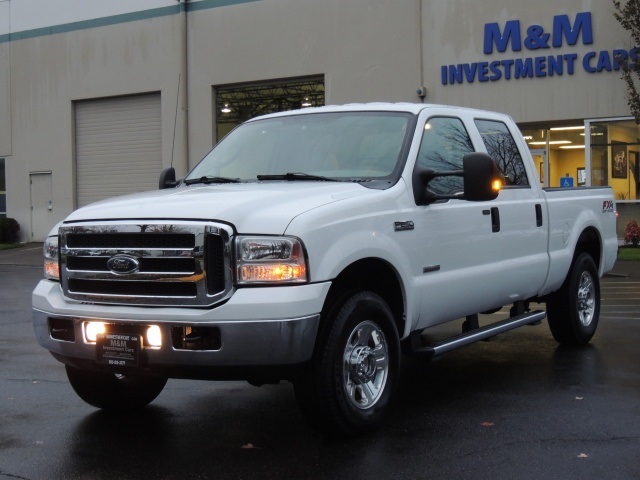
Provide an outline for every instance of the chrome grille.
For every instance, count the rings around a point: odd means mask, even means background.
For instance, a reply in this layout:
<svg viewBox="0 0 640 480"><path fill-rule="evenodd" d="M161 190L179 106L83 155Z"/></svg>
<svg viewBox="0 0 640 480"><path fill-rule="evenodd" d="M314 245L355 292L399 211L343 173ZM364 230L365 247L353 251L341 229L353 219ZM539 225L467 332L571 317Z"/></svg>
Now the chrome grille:
<svg viewBox="0 0 640 480"><path fill-rule="evenodd" d="M231 230L228 226L211 223L179 222L144 224L130 222L66 225L60 228L60 249L61 283L66 296L72 299L110 304L203 306L212 305L228 297L231 291Z"/></svg>

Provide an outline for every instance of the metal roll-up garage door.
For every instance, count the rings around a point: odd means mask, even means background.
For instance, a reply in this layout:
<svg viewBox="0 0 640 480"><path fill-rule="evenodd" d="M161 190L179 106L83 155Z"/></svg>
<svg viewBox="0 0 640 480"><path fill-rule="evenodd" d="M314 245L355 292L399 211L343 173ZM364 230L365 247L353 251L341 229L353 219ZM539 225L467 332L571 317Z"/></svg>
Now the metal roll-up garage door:
<svg viewBox="0 0 640 480"><path fill-rule="evenodd" d="M76 146L76 204L80 207L96 201L114 196L154 189L158 188L159 173L162 166L160 93L75 102Z"/></svg>

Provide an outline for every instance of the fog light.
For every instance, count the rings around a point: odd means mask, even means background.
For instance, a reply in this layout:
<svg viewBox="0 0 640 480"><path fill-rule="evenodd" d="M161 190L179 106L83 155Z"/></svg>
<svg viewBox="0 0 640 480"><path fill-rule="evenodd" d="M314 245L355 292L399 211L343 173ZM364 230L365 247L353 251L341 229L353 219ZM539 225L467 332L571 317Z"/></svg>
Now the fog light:
<svg viewBox="0 0 640 480"><path fill-rule="evenodd" d="M87 342L94 343L96 342L98 334L104 334L106 331L106 323L102 322L85 322L85 338Z"/></svg>
<svg viewBox="0 0 640 480"><path fill-rule="evenodd" d="M162 347L162 335L161 331L159 327L154 325L147 328L146 338L147 342L150 347Z"/></svg>

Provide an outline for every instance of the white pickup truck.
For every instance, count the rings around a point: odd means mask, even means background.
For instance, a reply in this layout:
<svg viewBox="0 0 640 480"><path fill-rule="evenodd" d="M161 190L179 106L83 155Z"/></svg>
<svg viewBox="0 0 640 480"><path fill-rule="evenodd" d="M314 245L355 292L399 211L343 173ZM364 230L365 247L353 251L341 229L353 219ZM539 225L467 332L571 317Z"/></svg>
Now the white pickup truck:
<svg viewBox="0 0 640 480"><path fill-rule="evenodd" d="M173 168L162 172L159 190L107 200L76 210L54 230L45 242L45 277L33 291L34 326L38 342L64 364L71 385L83 400L101 409L137 409L154 400L169 378L244 379L255 385L291 380L303 414L314 425L330 433L353 435L375 428L387 413L398 380L401 353L434 356L520 326L539 323L546 315L554 338L560 343L574 345L589 342L598 325L600 302L599 278L613 266L617 253L615 202L610 188L541 189L530 153L514 121L506 115L462 108L419 104L368 104L307 109L263 116L244 123L223 139L185 178L176 182ZM461 334L432 344L423 343L429 328L466 317ZM511 305L509 319L503 316L480 327L477 314L494 312Z"/></svg>

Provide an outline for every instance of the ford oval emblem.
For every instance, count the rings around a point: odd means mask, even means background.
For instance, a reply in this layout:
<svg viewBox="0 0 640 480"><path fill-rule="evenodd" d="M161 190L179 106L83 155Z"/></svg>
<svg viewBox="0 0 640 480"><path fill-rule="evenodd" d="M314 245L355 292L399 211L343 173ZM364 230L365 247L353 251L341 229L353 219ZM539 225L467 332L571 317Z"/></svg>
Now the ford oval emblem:
<svg viewBox="0 0 640 480"><path fill-rule="evenodd" d="M117 255L110 258L107 262L107 267L112 273L119 274L129 274L138 271L140 265L138 259L127 255Z"/></svg>

